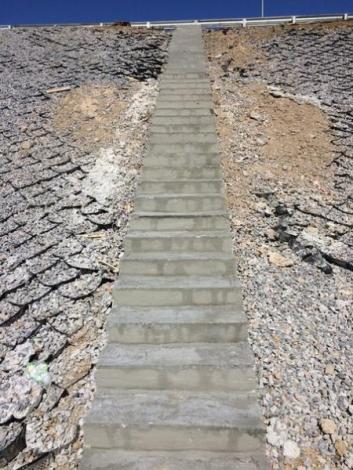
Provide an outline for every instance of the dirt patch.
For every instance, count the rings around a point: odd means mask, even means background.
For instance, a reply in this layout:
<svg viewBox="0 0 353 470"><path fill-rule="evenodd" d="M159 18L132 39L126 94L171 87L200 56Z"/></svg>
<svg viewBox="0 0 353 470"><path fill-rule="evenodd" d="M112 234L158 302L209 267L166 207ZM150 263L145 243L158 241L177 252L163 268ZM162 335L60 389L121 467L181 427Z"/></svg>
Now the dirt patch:
<svg viewBox="0 0 353 470"><path fill-rule="evenodd" d="M280 37L284 34L299 31L310 31L314 28L317 34L323 34L327 31L347 29L353 28L353 19L346 21L338 21L316 24L311 24L281 25L270 27L229 28L225 28L221 31L208 31L206 35L207 43L207 50L210 60L219 59L222 57L222 64L223 70L227 70L229 67L240 70L244 70L250 66L251 67L256 63L263 63L266 59L264 52L261 48L261 43Z"/></svg>
<svg viewBox="0 0 353 470"><path fill-rule="evenodd" d="M250 43L248 39L248 34L239 34L239 32L232 30L225 30L221 32L208 32L207 36L209 59L215 58L219 58L223 56L226 60L224 65L228 66L231 64L235 67L240 68L247 67L253 62L261 59L261 55L257 48ZM267 35L271 34L275 34L273 30L267 30L260 30Z"/></svg>
<svg viewBox="0 0 353 470"><path fill-rule="evenodd" d="M327 182L332 178L332 169L328 168L333 150L329 133L329 124L326 114L319 108L311 104L301 103L289 98L273 97L265 85L257 83L241 85L237 91L240 100L237 110L236 132L240 138L234 140L234 116L224 107L219 110L218 123L218 131L224 154L228 156L230 151L234 158L223 158L223 167L226 172L228 203L245 214L250 210L258 210L256 193L259 183L265 180L272 191L277 192L290 189L294 190L300 187L304 190L311 190L314 184L318 192L324 195L330 192ZM247 140L247 145L251 145L253 152L244 152L244 136ZM216 93L216 101L219 102L220 96Z"/></svg>
<svg viewBox="0 0 353 470"><path fill-rule="evenodd" d="M99 147L103 145L108 145L115 139L115 131L114 124L126 109L130 98L139 87L139 83L131 79L131 86L119 86L113 83L107 84L85 84L67 92L62 96L58 96L57 100L54 118L54 126L63 133L70 133L72 139L86 148Z"/></svg>

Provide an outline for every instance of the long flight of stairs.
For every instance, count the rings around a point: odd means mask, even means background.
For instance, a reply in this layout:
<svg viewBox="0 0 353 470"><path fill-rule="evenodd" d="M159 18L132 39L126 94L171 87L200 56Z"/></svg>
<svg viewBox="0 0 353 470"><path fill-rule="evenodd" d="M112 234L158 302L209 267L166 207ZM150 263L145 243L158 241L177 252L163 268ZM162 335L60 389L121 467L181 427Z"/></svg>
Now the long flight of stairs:
<svg viewBox="0 0 353 470"><path fill-rule="evenodd" d="M264 455L264 430L257 401L253 357L248 344L246 319L243 313L239 281L235 278L231 236L226 211L208 77L200 27L178 28L174 33L169 50L169 61L160 84L160 93L152 120L150 145L144 160L144 167L136 198L136 209L125 244L126 255L122 262L119 280L113 291L114 307L108 326L109 342L100 359L96 373L97 395L85 424L86 446L81 469L165 470L251 470L267 468Z"/></svg>

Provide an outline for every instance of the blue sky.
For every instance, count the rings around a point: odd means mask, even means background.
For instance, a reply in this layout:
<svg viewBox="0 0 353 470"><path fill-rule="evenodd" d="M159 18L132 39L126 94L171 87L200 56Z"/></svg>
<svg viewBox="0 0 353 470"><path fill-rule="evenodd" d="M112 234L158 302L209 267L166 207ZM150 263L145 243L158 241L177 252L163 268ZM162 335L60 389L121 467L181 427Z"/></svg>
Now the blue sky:
<svg viewBox="0 0 353 470"><path fill-rule="evenodd" d="M260 16L260 0L109 0L0 0L0 24L17 24L71 22L93 22L123 20L137 21L169 19L190 19L243 17ZM265 12L266 16L293 14L307 14L353 12L353 0L265 0Z"/></svg>

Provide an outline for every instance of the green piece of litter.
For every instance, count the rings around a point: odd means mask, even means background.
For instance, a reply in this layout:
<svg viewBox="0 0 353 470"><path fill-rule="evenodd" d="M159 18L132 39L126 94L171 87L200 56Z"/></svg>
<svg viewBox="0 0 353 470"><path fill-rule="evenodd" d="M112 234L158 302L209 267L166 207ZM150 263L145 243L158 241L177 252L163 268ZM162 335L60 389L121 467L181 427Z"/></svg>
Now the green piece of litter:
<svg viewBox="0 0 353 470"><path fill-rule="evenodd" d="M51 381L50 379L50 375L48 371L48 366L46 363L32 362L27 365L26 372L27 372L27 376L35 381L39 384L45 387L49 385Z"/></svg>

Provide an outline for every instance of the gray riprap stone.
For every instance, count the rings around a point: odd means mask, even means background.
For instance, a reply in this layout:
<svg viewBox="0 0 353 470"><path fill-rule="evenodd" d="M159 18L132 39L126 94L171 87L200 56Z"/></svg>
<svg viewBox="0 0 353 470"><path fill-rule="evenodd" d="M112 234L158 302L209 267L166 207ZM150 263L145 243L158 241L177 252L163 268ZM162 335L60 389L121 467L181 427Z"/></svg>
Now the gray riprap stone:
<svg viewBox="0 0 353 470"><path fill-rule="evenodd" d="M83 469L100 469L154 470L158 468L208 470L254 470L266 467L264 452L264 431L257 402L253 355L247 340L247 329L239 281L235 278L229 222L225 208L223 184L219 161L209 82L200 28L177 28L170 46L169 62L161 82L161 91L152 120L151 137L136 198L136 208L125 243L125 255L121 262L119 282L113 288L114 307L107 327L108 344L100 357L96 373L97 395L85 427L86 443L92 447L84 454Z"/></svg>

